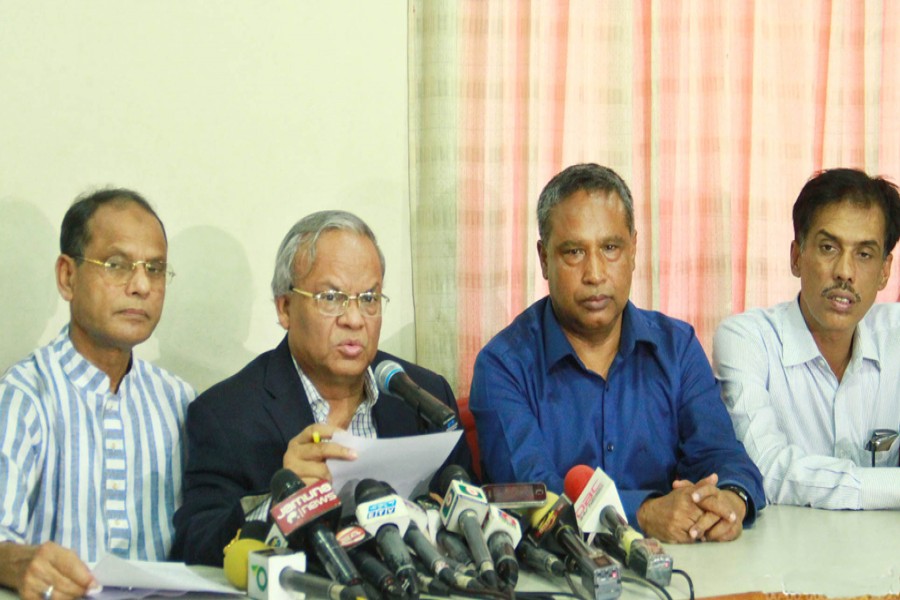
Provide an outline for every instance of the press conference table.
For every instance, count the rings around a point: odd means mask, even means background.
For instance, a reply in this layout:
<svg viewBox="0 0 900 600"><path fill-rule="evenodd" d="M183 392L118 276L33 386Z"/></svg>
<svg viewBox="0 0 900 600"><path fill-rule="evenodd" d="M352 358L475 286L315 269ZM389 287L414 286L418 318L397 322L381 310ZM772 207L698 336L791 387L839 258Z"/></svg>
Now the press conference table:
<svg viewBox="0 0 900 600"><path fill-rule="evenodd" d="M673 556L675 567L686 571L692 577L697 598L752 591L821 594L833 597L900 594L900 511L829 511L787 506L769 506L760 515L754 527L745 531L739 540L728 543L701 543L689 545L665 545L666 550ZM549 581L535 574L523 574L519 589L568 591L563 580ZM658 599L653 592L637 584L625 583L622 599ZM668 590L674 599L688 598L688 588L683 577L674 576ZM0 589L0 600L15 598L13 593ZM200 569L218 578L222 577L220 570Z"/></svg>
<svg viewBox="0 0 900 600"><path fill-rule="evenodd" d="M666 544L665 548L673 556L675 568L684 570L692 577L697 598L751 591L820 594L832 597L897 594L900 588L900 511L830 511L788 506L770 506L761 512L755 525L744 532L738 540L726 543L701 543L689 545ZM625 583L622 598L658 598L652 592L636 585ZM673 576L672 585L667 588L673 598L688 598L688 589L683 577ZM529 576L527 589L537 589L537 577Z"/></svg>

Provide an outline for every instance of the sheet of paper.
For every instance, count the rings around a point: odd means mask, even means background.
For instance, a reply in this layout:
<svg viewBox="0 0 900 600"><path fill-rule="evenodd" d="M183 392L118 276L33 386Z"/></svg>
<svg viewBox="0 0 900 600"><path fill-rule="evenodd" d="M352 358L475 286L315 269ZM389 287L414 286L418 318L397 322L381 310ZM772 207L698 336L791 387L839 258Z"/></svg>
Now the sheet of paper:
<svg viewBox="0 0 900 600"><path fill-rule="evenodd" d="M352 496L357 483L364 478L370 478L389 483L401 497L410 498L415 494L427 493L428 482L450 453L462 435L462 430L406 437L373 439L357 437L347 432L340 432L333 437L332 441L357 450L358 458L352 461L332 460L326 462L332 475L334 488L338 493L346 514L356 506Z"/></svg>
<svg viewBox="0 0 900 600"><path fill-rule="evenodd" d="M223 576L215 578L219 581L204 577L182 563L156 562L123 559L112 555L106 555L92 567L94 578L104 587L100 592L91 594L94 599L111 600L122 598L139 598L151 595L161 595L172 596L189 593L242 594L238 590L224 582ZM218 576L222 570L215 570Z"/></svg>

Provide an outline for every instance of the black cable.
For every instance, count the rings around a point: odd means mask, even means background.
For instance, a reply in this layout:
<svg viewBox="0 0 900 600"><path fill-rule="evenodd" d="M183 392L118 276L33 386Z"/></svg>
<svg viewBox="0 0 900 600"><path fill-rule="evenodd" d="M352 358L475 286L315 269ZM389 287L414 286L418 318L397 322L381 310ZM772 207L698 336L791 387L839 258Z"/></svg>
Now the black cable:
<svg viewBox="0 0 900 600"><path fill-rule="evenodd" d="M666 591L664 587L652 581L643 578L624 575L622 575L620 580L624 583L636 583L650 588L661 598L665 600L673 600L670 594Z"/></svg>
<svg viewBox="0 0 900 600"><path fill-rule="evenodd" d="M673 574L678 574L684 577L689 587L690 596L690 600L694 600L695 598L694 589L693 585L692 580L688 574L684 570L678 569L672 569Z"/></svg>
<svg viewBox="0 0 900 600"><path fill-rule="evenodd" d="M566 580L569 586L572 591L574 596L580 600L591 600L591 599L581 594L576 586L576 584L572 578L571 573L567 568L565 575Z"/></svg>
<svg viewBox="0 0 900 600"><path fill-rule="evenodd" d="M551 600L562 597L571 598L581 598L578 595L567 592L548 591L544 592L534 591L529 592L521 592L517 593L517 598L520 600Z"/></svg>

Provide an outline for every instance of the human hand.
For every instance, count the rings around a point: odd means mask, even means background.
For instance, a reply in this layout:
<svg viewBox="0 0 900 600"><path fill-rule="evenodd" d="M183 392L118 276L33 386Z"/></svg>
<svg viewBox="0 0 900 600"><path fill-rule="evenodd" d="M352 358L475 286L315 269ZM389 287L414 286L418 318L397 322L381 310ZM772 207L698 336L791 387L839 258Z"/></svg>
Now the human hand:
<svg viewBox="0 0 900 600"><path fill-rule="evenodd" d="M703 539L705 532L716 524L721 517L699 505L695 498L706 498L718 491L716 485L718 479L715 473L695 483L687 480L676 480L673 484L673 491L664 496L647 500L642 504L637 513L638 523L647 535L665 542L687 543Z"/></svg>
<svg viewBox="0 0 900 600"><path fill-rule="evenodd" d="M74 552L53 542L47 542L38 546L20 546L13 560L23 566L22 576L17 586L18 594L22 600L72 600L85 596L90 589L100 587L87 566Z"/></svg>
<svg viewBox="0 0 900 600"><path fill-rule="evenodd" d="M290 441L283 458L283 467L292 471L308 485L320 480L326 480L331 481L331 475L325 461L332 458L347 460L353 460L358 457L354 450L330 441L335 433L343 430L332 425L318 423L308 426Z"/></svg>
<svg viewBox="0 0 900 600"><path fill-rule="evenodd" d="M698 505L706 511L704 517L708 515L714 515L718 518L711 526L705 529L702 537L703 541L732 541L742 534L742 524L746 513L747 507L743 500L734 492L716 488L714 492L707 494L708 490L696 490L693 498Z"/></svg>

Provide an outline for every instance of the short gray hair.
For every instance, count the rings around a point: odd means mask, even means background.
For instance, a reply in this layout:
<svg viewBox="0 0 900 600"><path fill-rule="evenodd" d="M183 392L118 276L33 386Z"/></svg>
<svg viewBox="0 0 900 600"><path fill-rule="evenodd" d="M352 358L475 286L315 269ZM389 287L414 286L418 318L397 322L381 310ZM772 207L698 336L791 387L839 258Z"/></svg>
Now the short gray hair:
<svg viewBox="0 0 900 600"><path fill-rule="evenodd" d="M313 213L303 218L292 227L283 240L276 255L275 269L271 285L274 298L278 298L289 293L294 285L294 275L293 268L298 252L306 252L307 273L298 274L298 278L304 277L312 268L316 255L316 244L323 232L334 230L354 232L371 240L377 251L383 278L385 271L385 259L372 230L364 221L352 213L336 210L327 210Z"/></svg>
<svg viewBox="0 0 900 600"><path fill-rule="evenodd" d="M537 216L540 238L546 242L551 234L550 214L554 207L578 191L593 192L615 192L622 200L626 213L626 218L630 233L634 233L634 212L632 195L625 181L612 169L593 163L571 165L556 175L549 181L540 194L537 209Z"/></svg>

